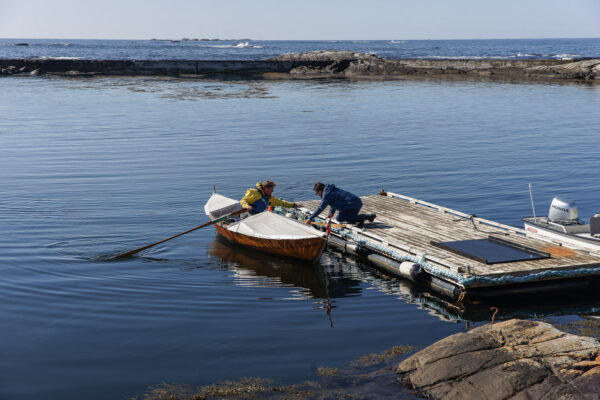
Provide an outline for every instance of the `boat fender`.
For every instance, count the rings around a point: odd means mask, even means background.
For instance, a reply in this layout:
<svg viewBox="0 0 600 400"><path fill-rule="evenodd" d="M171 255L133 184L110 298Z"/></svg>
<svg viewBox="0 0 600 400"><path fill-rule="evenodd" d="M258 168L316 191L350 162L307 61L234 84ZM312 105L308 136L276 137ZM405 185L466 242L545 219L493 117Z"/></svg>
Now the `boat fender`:
<svg viewBox="0 0 600 400"><path fill-rule="evenodd" d="M421 268L418 264L408 261L403 261L399 267L399 271L400 275L404 277L413 281L417 281L418 277L421 272Z"/></svg>
<svg viewBox="0 0 600 400"><path fill-rule="evenodd" d="M359 244L351 241L346 241L345 247L345 251L351 254L357 255L359 254L360 246Z"/></svg>
<svg viewBox="0 0 600 400"><path fill-rule="evenodd" d="M328 241L329 244L337 248L345 253L349 253L354 255L358 255L359 248L359 244L351 241L347 241L333 236L329 236Z"/></svg>

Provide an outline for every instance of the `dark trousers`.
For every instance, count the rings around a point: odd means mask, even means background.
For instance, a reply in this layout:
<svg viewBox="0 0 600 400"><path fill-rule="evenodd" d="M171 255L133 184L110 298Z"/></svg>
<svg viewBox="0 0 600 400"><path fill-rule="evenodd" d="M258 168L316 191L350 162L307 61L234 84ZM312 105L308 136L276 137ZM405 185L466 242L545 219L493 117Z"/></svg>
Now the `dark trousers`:
<svg viewBox="0 0 600 400"><path fill-rule="evenodd" d="M362 206L362 201L357 201L359 202L349 204L348 206L343 209L339 210L337 218L338 222L343 222L354 223L359 222L360 218L358 214Z"/></svg>

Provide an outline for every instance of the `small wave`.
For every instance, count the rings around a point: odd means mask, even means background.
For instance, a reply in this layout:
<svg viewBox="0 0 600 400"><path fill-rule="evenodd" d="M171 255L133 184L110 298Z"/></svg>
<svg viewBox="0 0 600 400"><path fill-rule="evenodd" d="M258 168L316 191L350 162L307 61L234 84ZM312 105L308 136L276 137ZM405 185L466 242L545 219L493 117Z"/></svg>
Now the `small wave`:
<svg viewBox="0 0 600 400"><path fill-rule="evenodd" d="M420 58L437 60L448 59L458 60L475 59L485 59L502 58L506 58L506 57L484 56L425 56Z"/></svg>
<svg viewBox="0 0 600 400"><path fill-rule="evenodd" d="M241 42L235 45L220 45L210 46L208 47L217 48L263 48L263 46L253 45L248 42Z"/></svg>
<svg viewBox="0 0 600 400"><path fill-rule="evenodd" d="M78 57L60 56L39 56L38 59L44 59L63 60L73 60L84 59L84 57Z"/></svg>
<svg viewBox="0 0 600 400"><path fill-rule="evenodd" d="M68 47L73 45L73 44L66 42L60 42L56 43L50 42L45 42L40 43L32 43L28 44L31 46L38 47Z"/></svg>
<svg viewBox="0 0 600 400"><path fill-rule="evenodd" d="M532 53L534 54L524 53L517 53L517 55L515 56L510 56L510 58L525 58L523 57L530 58L552 58L564 60L570 60L577 57L581 57L580 55L576 54L540 54Z"/></svg>
<svg viewBox="0 0 600 400"><path fill-rule="evenodd" d="M563 60L572 60L572 59L577 57L581 57L581 55L575 54L558 54L554 55L551 55L551 57Z"/></svg>
<svg viewBox="0 0 600 400"><path fill-rule="evenodd" d="M405 40L392 40L388 42L391 44L403 44L408 42Z"/></svg>
<svg viewBox="0 0 600 400"><path fill-rule="evenodd" d="M528 54L519 53L515 55L491 55L477 56L473 55L467 56L427 56L419 57L417 58L430 59L452 59L459 60L472 59L476 60L483 59L483 60L490 59L496 59L500 60L528 58L531 59L554 58L560 58L558 59L568 60L573 58L567 58L567 56L573 56L571 55L550 55Z"/></svg>

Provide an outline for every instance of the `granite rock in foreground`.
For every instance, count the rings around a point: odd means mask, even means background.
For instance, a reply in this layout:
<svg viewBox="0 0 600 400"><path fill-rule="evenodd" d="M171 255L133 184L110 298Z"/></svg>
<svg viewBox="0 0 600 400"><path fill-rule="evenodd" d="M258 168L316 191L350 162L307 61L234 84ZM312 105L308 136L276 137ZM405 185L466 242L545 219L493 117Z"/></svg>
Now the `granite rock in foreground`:
<svg viewBox="0 0 600 400"><path fill-rule="evenodd" d="M455 334L437 342L400 363L396 371L402 375L403 382L428 398L443 399L514 399L598 399L600 395L600 363L597 359L600 349L600 343L594 339L565 333L546 323L520 320L511 320L500 323L484 325L465 333Z"/></svg>

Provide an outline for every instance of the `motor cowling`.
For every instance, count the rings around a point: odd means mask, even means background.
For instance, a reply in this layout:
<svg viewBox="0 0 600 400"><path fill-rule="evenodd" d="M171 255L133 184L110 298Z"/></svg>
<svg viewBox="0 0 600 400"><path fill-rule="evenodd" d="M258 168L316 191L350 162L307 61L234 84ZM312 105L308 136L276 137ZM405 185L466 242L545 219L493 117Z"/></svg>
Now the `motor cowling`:
<svg viewBox="0 0 600 400"><path fill-rule="evenodd" d="M590 217L590 235L594 237L600 237L600 213L595 214L591 219Z"/></svg>
<svg viewBox="0 0 600 400"><path fill-rule="evenodd" d="M559 223L564 224L576 224L579 220L578 207L575 202L554 197L549 209L548 218L550 221Z"/></svg>

